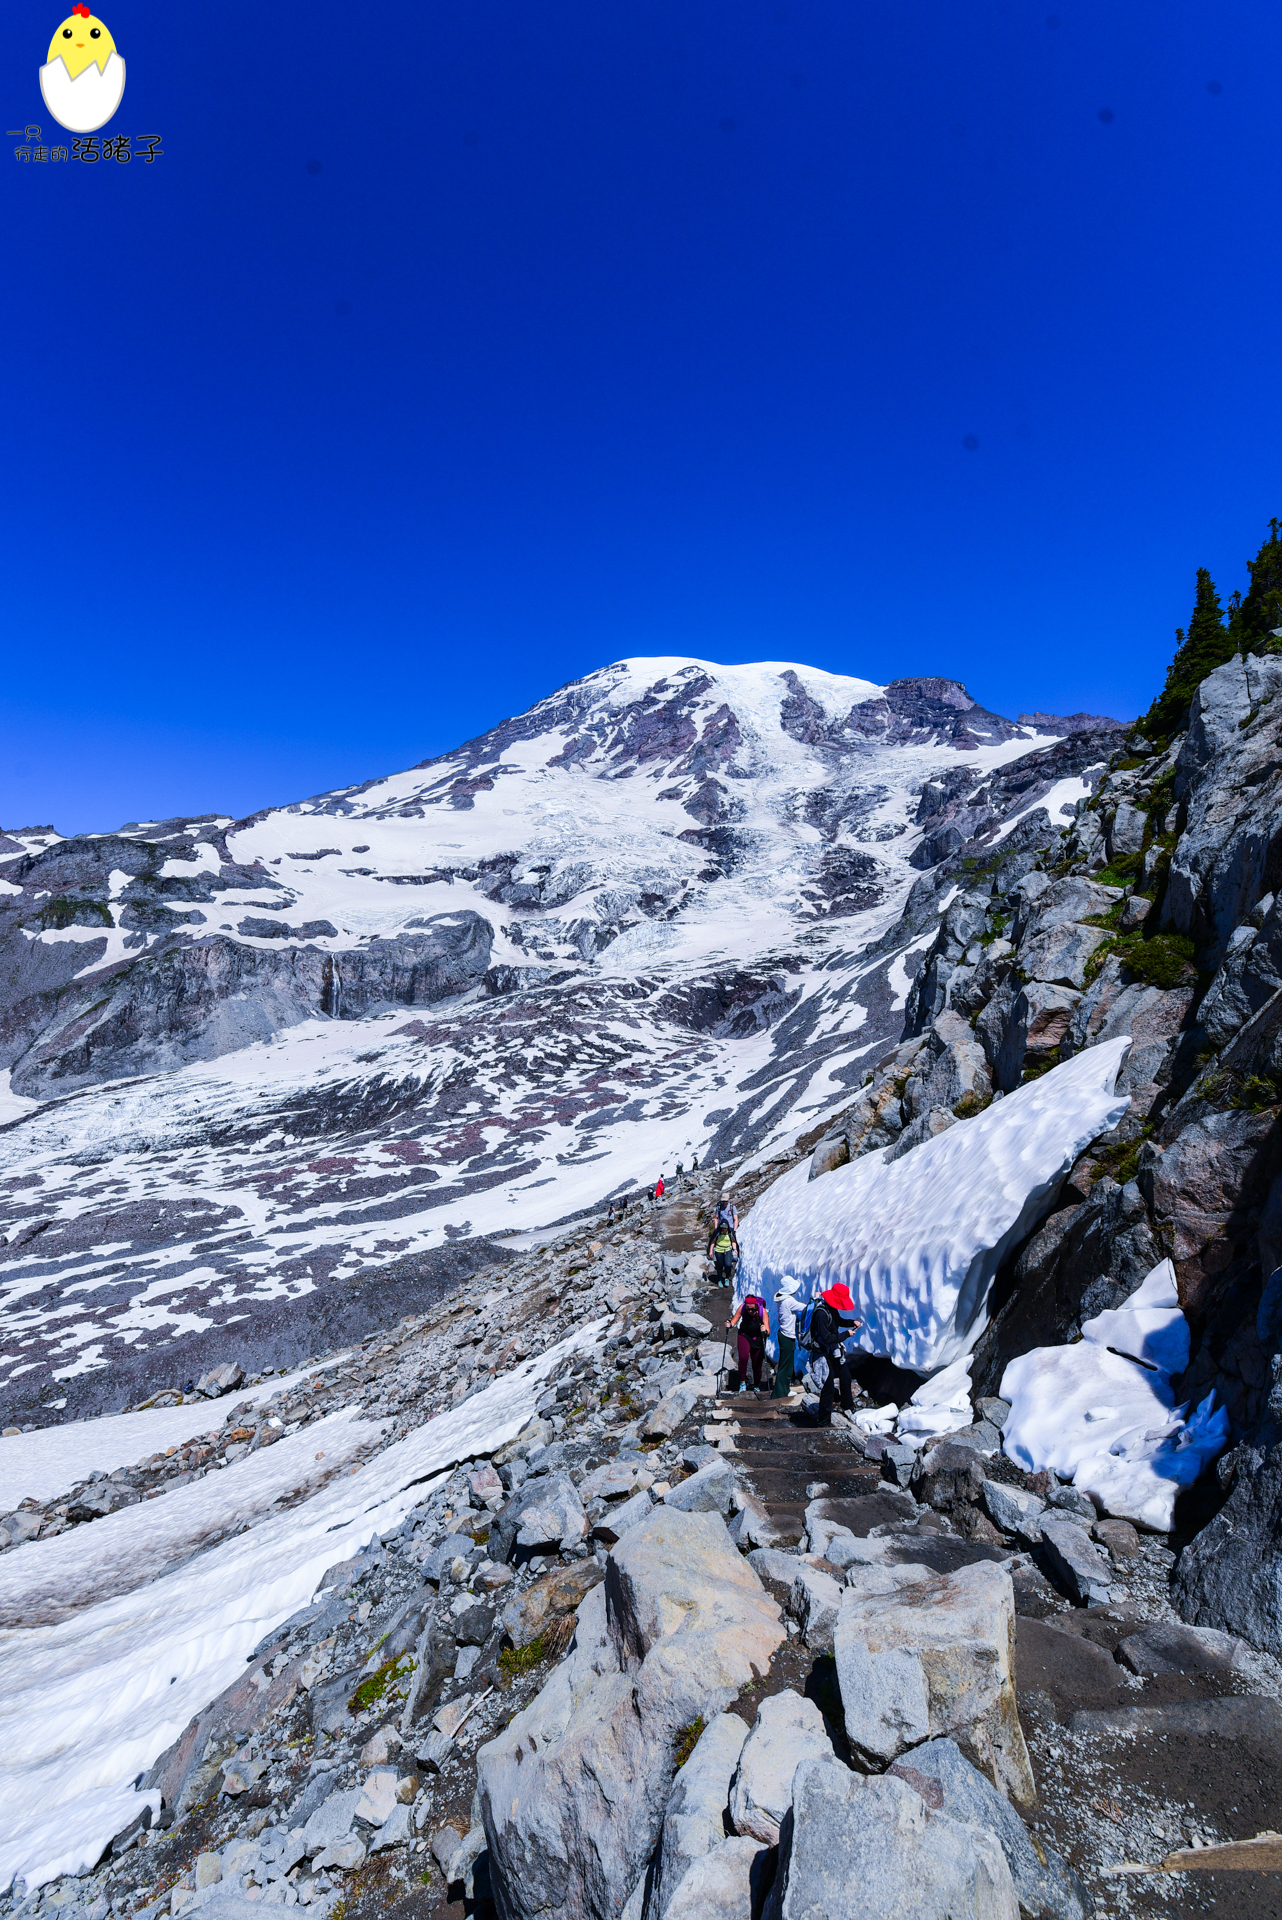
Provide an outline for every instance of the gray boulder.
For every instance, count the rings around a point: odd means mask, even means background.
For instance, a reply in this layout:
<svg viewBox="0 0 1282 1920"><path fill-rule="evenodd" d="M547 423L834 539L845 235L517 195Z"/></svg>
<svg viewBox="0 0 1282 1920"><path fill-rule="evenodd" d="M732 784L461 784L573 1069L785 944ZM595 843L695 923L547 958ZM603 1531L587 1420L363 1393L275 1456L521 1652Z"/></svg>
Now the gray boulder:
<svg viewBox="0 0 1282 1920"><path fill-rule="evenodd" d="M983 1049L966 1019L949 1008L940 1013L924 1037L924 1043L902 1097L903 1111L913 1121L935 1107L950 1109L968 1096L977 1102L991 1096L992 1084Z"/></svg>
<svg viewBox="0 0 1282 1920"><path fill-rule="evenodd" d="M782 1822L792 1800L792 1783L798 1765L807 1758L832 1756L832 1744L819 1708L811 1701L788 1689L761 1702L754 1726L742 1748L729 1795L729 1810L735 1831L771 1847L778 1842Z"/></svg>
<svg viewBox="0 0 1282 1920"><path fill-rule="evenodd" d="M988 1830L932 1809L912 1787L890 1775L867 1776L851 1772L833 1757L804 1761L795 1775L791 1809L782 1829L778 1874L765 1911L765 1920L1002 1920L1018 1920L1018 1903L1010 1870L1000 1844Z"/></svg>
<svg viewBox="0 0 1282 1920"><path fill-rule="evenodd" d="M1041 1542L1040 1515L1044 1512L1046 1503L1031 1491L985 1480L982 1487L982 1495L985 1508L992 1521L1005 1532L1013 1533L1032 1546Z"/></svg>
<svg viewBox="0 0 1282 1920"><path fill-rule="evenodd" d="M1094 1911L1091 1897L1066 1862L1032 1836L1010 1803L967 1761L953 1740L939 1739L923 1744L891 1765L890 1774L900 1778L921 1795L927 1806L956 1820L984 1828L995 1836L1006 1858L1022 1913L1030 1920L1085 1920Z"/></svg>
<svg viewBox="0 0 1282 1920"><path fill-rule="evenodd" d="M424 1560L421 1569L424 1580L437 1585L456 1559L463 1558L470 1566L480 1557L480 1549L469 1535L451 1534L444 1537ZM491 1534L491 1557L498 1557L493 1554L493 1528Z"/></svg>
<svg viewBox="0 0 1282 1920"><path fill-rule="evenodd" d="M838 1617L834 1648L847 1734L855 1754L882 1767L931 1736L952 1735L988 1778L1021 1806L1035 1805L1036 1793L1016 1701L1014 1678L1015 1614L1011 1575L992 1562L979 1562L941 1576L920 1565L852 1568Z"/></svg>
<svg viewBox="0 0 1282 1920"><path fill-rule="evenodd" d="M805 1645L814 1652L831 1650L843 1590L830 1574L803 1561L797 1563L790 1592L789 1610L800 1626Z"/></svg>
<svg viewBox="0 0 1282 1920"><path fill-rule="evenodd" d="M309 1857L342 1842L349 1834L364 1792L363 1787L354 1787L330 1794L307 1822L303 1834L304 1850Z"/></svg>
<svg viewBox="0 0 1282 1920"><path fill-rule="evenodd" d="M692 1382L682 1381L666 1391L641 1424L639 1431L643 1438L666 1438L671 1436L693 1410L700 1396L700 1390Z"/></svg>
<svg viewBox="0 0 1282 1920"><path fill-rule="evenodd" d="M730 1798L731 1783L748 1731L744 1721L736 1715L725 1713L715 1716L703 1732L685 1765L677 1772L666 1806L649 1912L658 1920L662 1920L669 1902L692 1863L722 1844L725 1838L724 1813Z"/></svg>
<svg viewBox="0 0 1282 1920"><path fill-rule="evenodd" d="M528 1481L491 1523L488 1545L491 1560L507 1564L522 1548L528 1553L568 1550L586 1537L589 1523L577 1490L566 1472L560 1471Z"/></svg>
<svg viewBox="0 0 1282 1920"><path fill-rule="evenodd" d="M613 1920L626 1890L635 1889L655 1851L674 1774L674 1753L683 1734L701 1717L706 1721L729 1705L748 1681L765 1673L784 1636L779 1610L734 1547L718 1513L685 1514L659 1507L621 1540L609 1558L605 1582L583 1601L573 1651L548 1679L538 1696L479 1752L478 1782L494 1897L503 1920L529 1920L554 1913L561 1920Z"/></svg>
<svg viewBox="0 0 1282 1920"><path fill-rule="evenodd" d="M1207 1628L1196 1628L1169 1622L1151 1622L1119 1643L1116 1658L1133 1673L1144 1675L1230 1670L1240 1665L1247 1650L1243 1642L1235 1636Z"/></svg>
<svg viewBox="0 0 1282 1920"><path fill-rule="evenodd" d="M725 1514L730 1513L736 1484L734 1471L728 1462L718 1459L670 1488L664 1500L665 1505L678 1511L687 1512L715 1511Z"/></svg>
<svg viewBox="0 0 1282 1920"><path fill-rule="evenodd" d="M1072 1599L1084 1604L1107 1604L1109 1597L1109 1568L1084 1527L1069 1519L1051 1518L1045 1514L1041 1520L1043 1551L1056 1581Z"/></svg>
<svg viewBox="0 0 1282 1920"><path fill-rule="evenodd" d="M196 1391L206 1397L217 1397L238 1387L245 1378L243 1369L238 1363L225 1363L206 1372L196 1381Z"/></svg>
<svg viewBox="0 0 1282 1920"><path fill-rule="evenodd" d="M1030 894L1028 890L1034 874L1025 875L1017 891L1020 901L1012 931L1012 937L1017 947L1022 947L1026 941L1040 937L1053 927L1081 922L1102 914L1123 894L1120 888L1106 886L1078 875L1071 875L1049 882L1045 888Z"/></svg>
<svg viewBox="0 0 1282 1920"><path fill-rule="evenodd" d="M772 1854L750 1838L723 1838L718 1845L690 1865L665 1909L665 1920L743 1920L754 1911L760 1911L761 1898L766 1890L766 1875L773 1866Z"/></svg>
<svg viewBox="0 0 1282 1920"><path fill-rule="evenodd" d="M607 1546L613 1546L631 1528L645 1519L653 1508L654 1503L648 1490L641 1490L628 1499L609 1507L593 1526L592 1536Z"/></svg>
<svg viewBox="0 0 1282 1920"><path fill-rule="evenodd" d="M1061 922L1032 939L1019 951L1019 964L1027 979L1081 990L1085 988L1087 962L1106 936L1102 929Z"/></svg>

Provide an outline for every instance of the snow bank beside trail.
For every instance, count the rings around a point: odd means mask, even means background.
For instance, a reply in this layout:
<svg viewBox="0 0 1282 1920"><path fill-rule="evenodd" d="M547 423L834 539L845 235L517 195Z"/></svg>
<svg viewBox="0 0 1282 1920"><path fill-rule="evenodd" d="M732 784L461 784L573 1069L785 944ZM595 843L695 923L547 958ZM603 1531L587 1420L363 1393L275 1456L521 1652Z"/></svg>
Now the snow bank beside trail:
<svg viewBox="0 0 1282 1920"><path fill-rule="evenodd" d="M1003 1450L1026 1471L1052 1470L1095 1498L1111 1514L1157 1532L1170 1531L1177 1494L1194 1482L1228 1442L1228 1412L1215 1409L1213 1391L1186 1420L1187 1406L1176 1407L1171 1378L1188 1364L1189 1330L1178 1304L1174 1269L1169 1259L1160 1262L1121 1309L1100 1314L1083 1325L1083 1340L1071 1346L1035 1349L1008 1364L999 1392L1012 1406L1003 1434Z"/></svg>
<svg viewBox="0 0 1282 1920"><path fill-rule="evenodd" d="M266 1379L257 1386L229 1394L216 1401L192 1398L181 1405L73 1422L0 1438L0 1512L8 1512L27 1497L43 1505L96 1471L109 1473L223 1426L231 1409L248 1401L257 1405L305 1380L331 1370L350 1356L342 1352L317 1366Z"/></svg>
<svg viewBox="0 0 1282 1920"><path fill-rule="evenodd" d="M1125 1036L1092 1048L886 1165L883 1152L873 1153L811 1181L805 1162L780 1179L759 1200L743 1226L741 1283L770 1299L786 1273L796 1275L807 1297L840 1282L849 1287L864 1325L857 1336L861 1347L919 1373L934 1373L968 1354L983 1328L991 1284L1005 1256L1036 1226L1073 1163L1094 1138L1117 1125L1131 1101L1113 1088L1132 1041Z"/></svg>
<svg viewBox="0 0 1282 1920"><path fill-rule="evenodd" d="M178 1735L191 1718L238 1676L258 1641L310 1601L325 1570L398 1524L423 1495L423 1483L467 1458L488 1454L514 1436L531 1416L542 1382L569 1354L595 1343L605 1322L596 1322L379 1454L357 1473L340 1477L298 1508L273 1516L148 1585L84 1610L55 1626L0 1631L0 1889L23 1876L29 1889L93 1865L105 1845L142 1807L130 1784ZM171 1494L144 1509L158 1529L180 1496ZM101 1521L75 1535L87 1557L108 1521ZM22 1548L6 1559L20 1564Z"/></svg>

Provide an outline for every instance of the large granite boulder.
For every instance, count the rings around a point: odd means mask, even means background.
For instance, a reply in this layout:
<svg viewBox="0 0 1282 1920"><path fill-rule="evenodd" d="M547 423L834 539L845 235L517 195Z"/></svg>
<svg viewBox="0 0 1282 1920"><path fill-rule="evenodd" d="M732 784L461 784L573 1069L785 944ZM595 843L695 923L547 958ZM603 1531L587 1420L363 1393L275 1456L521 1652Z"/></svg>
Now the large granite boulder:
<svg viewBox="0 0 1282 1920"><path fill-rule="evenodd" d="M693 1863L719 1847L725 1839L724 1813L730 1798L731 1783L749 1730L744 1721L735 1714L723 1713L711 1719L684 1765L677 1771L664 1813L663 1827L649 1907L653 1920L663 1920L669 1903Z"/></svg>
<svg viewBox="0 0 1282 1920"><path fill-rule="evenodd" d="M605 1581L582 1602L573 1650L532 1702L479 1755L478 1771L482 1816L488 1841L493 1897L502 1920L612 1920L647 1868L664 1819L680 1741L700 1718L707 1724L733 1701L746 1683L764 1674L785 1635L778 1608L730 1541L724 1522L716 1512L685 1514L661 1507L626 1534L610 1556Z"/></svg>
<svg viewBox="0 0 1282 1920"><path fill-rule="evenodd" d="M818 1706L791 1690L786 1690L761 1702L754 1725L741 1751L729 1796L730 1815L736 1834L752 1836L768 1847L778 1843L781 1824L791 1802L793 1775L803 1759L832 1755L832 1743Z"/></svg>
<svg viewBox="0 0 1282 1920"><path fill-rule="evenodd" d="M836 1626L835 1654L847 1734L854 1752L872 1765L883 1766L932 1736L950 1735L999 1790L1024 1807L1035 1805L1036 1792L1017 1707L1014 1679L1015 1619L1011 1575L993 1562L980 1562L943 1576L917 1565L852 1568Z"/></svg>
<svg viewBox="0 0 1282 1920"><path fill-rule="evenodd" d="M934 1810L914 1787L890 1775L868 1776L852 1772L833 1757L803 1761L794 1779L792 1802L781 1836L778 1874L765 1910L765 1920L1018 1920L1019 1908L1009 1866L998 1840L985 1828Z"/></svg>
<svg viewBox="0 0 1282 1920"><path fill-rule="evenodd" d="M488 1542L490 1558L500 1563L557 1550L565 1551L587 1537L588 1521L579 1493L564 1471L532 1478L506 1505L491 1524Z"/></svg>
<svg viewBox="0 0 1282 1920"><path fill-rule="evenodd" d="M918 1747L892 1764L888 1772L914 1788L930 1807L957 1820L990 1830L1001 1846L1011 1872L1021 1911L1029 1920L1086 1920L1093 1910L1093 1901L1074 1873L1061 1858L1031 1834L1010 1804L965 1758L953 1740L937 1739Z"/></svg>

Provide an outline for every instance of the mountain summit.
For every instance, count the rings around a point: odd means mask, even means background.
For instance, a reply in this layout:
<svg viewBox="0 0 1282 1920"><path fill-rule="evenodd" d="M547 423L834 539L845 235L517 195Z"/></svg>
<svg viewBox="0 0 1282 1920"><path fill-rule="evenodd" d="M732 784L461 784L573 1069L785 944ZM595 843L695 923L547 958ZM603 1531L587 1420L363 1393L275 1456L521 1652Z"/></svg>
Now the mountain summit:
<svg viewBox="0 0 1282 1920"><path fill-rule="evenodd" d="M229 1320L243 1346L289 1358L314 1346L311 1322L350 1310L355 1328L388 1286L441 1285L496 1249L484 1236L531 1228L637 1187L680 1156L739 1161L823 1124L901 1030L910 954L933 936L957 848L977 841L1014 856L1030 824L1064 826L1102 774L1115 734L1017 724L981 708L958 682L927 677L877 685L783 662L724 667L689 658L630 659L590 674L455 750L407 771L253 815L130 823L116 832L64 838L45 828L0 838L0 1061L9 1237L8 1379L96 1405L108 1361L138 1384L220 1357Z"/></svg>

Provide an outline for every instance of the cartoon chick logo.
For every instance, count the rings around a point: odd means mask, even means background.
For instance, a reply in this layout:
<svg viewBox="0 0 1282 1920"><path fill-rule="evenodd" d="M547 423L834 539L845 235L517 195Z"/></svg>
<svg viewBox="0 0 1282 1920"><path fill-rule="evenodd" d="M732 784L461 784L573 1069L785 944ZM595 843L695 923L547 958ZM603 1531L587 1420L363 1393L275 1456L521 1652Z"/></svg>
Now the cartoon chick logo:
<svg viewBox="0 0 1282 1920"><path fill-rule="evenodd" d="M79 0L70 14L55 31L50 44L47 62L40 70L41 91L48 110L62 127L76 133L90 133L104 126L116 112L124 91L125 65L105 24Z"/></svg>

